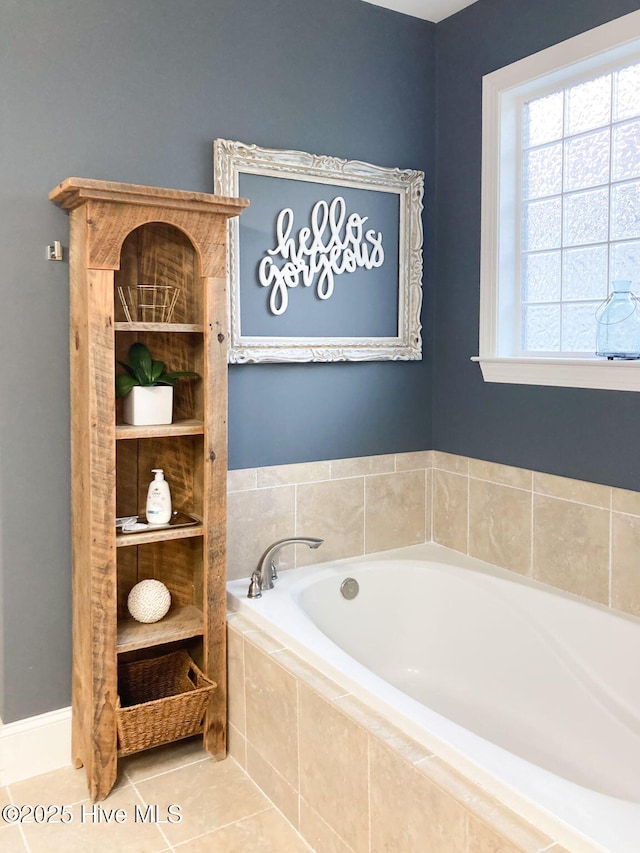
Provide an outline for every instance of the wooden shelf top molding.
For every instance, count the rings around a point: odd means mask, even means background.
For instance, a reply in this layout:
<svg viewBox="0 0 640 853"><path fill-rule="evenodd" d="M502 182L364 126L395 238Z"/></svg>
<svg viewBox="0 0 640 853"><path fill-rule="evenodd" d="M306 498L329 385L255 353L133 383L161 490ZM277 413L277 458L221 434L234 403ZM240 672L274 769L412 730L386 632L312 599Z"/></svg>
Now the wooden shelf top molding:
<svg viewBox="0 0 640 853"><path fill-rule="evenodd" d="M136 426L126 424L120 424L116 425L116 440L165 437L170 436L175 436L198 435L204 434L204 421L196 419L186 419L173 422L172 424L162 425Z"/></svg>
<svg viewBox="0 0 640 853"><path fill-rule="evenodd" d="M49 199L66 211L72 210L88 200L95 200L138 205L159 205L173 209L181 209L234 216L239 214L250 204L247 199L225 197L206 193L176 190L156 187L73 177L69 177L56 186L49 194Z"/></svg>

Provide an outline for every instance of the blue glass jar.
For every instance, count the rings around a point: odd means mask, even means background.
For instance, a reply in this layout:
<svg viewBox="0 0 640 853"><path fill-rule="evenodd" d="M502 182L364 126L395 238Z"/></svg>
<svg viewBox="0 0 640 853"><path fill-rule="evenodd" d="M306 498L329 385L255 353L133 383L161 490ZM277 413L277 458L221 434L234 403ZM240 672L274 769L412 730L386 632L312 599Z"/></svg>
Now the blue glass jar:
<svg viewBox="0 0 640 853"><path fill-rule="evenodd" d="M596 313L597 325L597 342L596 355L606 357L610 359L640 359L640 308L637 297L631 292L631 281L612 281L612 293Z"/></svg>

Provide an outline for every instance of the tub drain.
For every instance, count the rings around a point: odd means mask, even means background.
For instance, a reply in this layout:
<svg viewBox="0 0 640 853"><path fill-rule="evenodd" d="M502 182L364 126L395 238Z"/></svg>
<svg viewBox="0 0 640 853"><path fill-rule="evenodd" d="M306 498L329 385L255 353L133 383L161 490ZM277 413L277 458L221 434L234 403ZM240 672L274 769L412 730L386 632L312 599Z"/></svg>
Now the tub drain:
<svg viewBox="0 0 640 853"><path fill-rule="evenodd" d="M359 592L359 583L353 578L345 578L341 584L340 590L344 598L350 600L355 598Z"/></svg>

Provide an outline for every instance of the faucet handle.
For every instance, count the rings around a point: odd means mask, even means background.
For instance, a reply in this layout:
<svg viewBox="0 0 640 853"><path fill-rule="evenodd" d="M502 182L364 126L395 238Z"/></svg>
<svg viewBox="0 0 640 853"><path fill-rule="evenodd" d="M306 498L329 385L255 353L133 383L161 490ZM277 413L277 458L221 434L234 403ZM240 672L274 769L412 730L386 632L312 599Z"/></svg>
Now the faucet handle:
<svg viewBox="0 0 640 853"><path fill-rule="evenodd" d="M262 597L262 593L260 580L258 571L257 570L252 573L248 592L246 597L253 599Z"/></svg>

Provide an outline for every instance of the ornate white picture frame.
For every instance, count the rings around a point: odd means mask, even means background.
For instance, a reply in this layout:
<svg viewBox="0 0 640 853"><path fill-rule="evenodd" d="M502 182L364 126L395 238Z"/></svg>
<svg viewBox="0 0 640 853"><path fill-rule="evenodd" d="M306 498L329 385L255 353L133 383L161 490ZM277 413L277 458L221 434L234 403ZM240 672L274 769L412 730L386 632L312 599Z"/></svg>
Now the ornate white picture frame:
<svg viewBox="0 0 640 853"><path fill-rule="evenodd" d="M261 263L248 270L240 270L242 224L237 216L229 220L229 362L234 363L386 360L418 360L422 358L420 313L422 304L423 238L422 223L424 172L397 169L295 151L267 149L219 138L214 143L214 192L224 196L240 196L242 174L274 179L274 207L265 226L274 237L265 245ZM383 298L393 300L393 315L397 320L397 330L372 333L367 327L352 329L358 318L351 318L350 333L329 334L325 328L316 336L310 332L281 335L262 332L248 334L242 327L242 292L253 294L264 287L263 302L270 295L270 317L286 312L288 301L289 287L309 288L313 278L315 306L333 295L333 287L343 287L339 273L352 271L360 266L364 277L375 266L379 287L388 292ZM360 199L355 189L397 195L397 204L387 198L397 209L393 227L377 232L369 217L355 211L352 199ZM309 193L308 183L324 186L310 188L317 193L317 202L306 212L302 229L286 199L287 178ZM393 262L384 268L384 251L393 255ZM325 241L318 236L324 232L334 237ZM372 199L368 193L362 193L362 199Z"/></svg>

